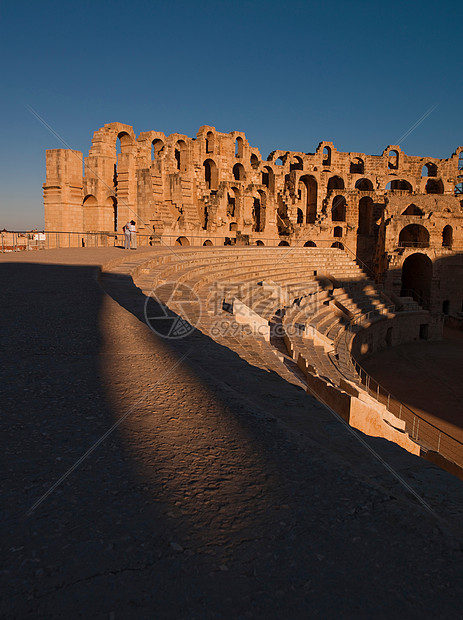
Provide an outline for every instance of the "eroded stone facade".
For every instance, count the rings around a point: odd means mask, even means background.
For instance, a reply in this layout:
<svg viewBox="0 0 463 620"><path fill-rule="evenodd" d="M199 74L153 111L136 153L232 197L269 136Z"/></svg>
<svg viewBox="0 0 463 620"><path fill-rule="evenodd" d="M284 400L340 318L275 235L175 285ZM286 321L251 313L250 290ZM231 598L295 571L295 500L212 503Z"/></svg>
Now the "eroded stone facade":
<svg viewBox="0 0 463 620"><path fill-rule="evenodd" d="M243 132L222 133L209 126L201 126L195 139L179 134L166 135L157 131L142 132L137 139L131 126L111 122L95 132L88 158L77 151L58 149L47 151L47 178L44 185L45 225L47 231L120 232L126 220L135 219L140 233L162 238L165 243L204 243L214 237L214 243L287 244L323 245L342 244L375 271L377 277L398 293L402 287L401 272L404 261L411 254L418 252L429 256L433 262L455 256L455 251L463 247L463 147L458 147L448 160L406 155L399 146L390 145L379 155L337 151L332 142L321 142L313 154L275 150L264 160L258 149L250 145ZM460 312L463 294L452 287L451 296L452 310ZM428 290L419 289L424 297Z"/></svg>

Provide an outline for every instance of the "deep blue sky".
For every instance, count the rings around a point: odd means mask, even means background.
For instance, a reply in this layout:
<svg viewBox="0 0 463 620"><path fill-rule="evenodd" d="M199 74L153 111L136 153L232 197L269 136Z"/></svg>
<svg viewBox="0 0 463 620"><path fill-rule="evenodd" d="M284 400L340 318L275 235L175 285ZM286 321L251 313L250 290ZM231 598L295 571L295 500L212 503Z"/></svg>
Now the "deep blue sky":
<svg viewBox="0 0 463 620"><path fill-rule="evenodd" d="M220 131L242 130L265 158L274 148L313 152L320 140L332 140L339 150L377 154L396 141L432 106L439 105L401 145L408 154L448 157L463 140L462 39L463 8L461 2L329 1L228 0L123 2L117 0L85 2L0 0L1 115L2 123L0 158L0 228L19 229L43 226L42 184L45 178L45 149L63 146L25 107L34 108L72 148L88 153L93 132L107 122L118 121L132 125L137 133L152 129L168 133L179 132L194 137L201 124L213 125Z"/></svg>

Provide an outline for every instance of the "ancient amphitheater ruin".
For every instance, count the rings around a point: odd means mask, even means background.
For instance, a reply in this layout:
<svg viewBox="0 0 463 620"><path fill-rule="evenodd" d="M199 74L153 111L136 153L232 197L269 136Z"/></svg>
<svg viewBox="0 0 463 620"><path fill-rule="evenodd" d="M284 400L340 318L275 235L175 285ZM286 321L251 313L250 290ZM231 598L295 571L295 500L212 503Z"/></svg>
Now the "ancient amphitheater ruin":
<svg viewBox="0 0 463 620"><path fill-rule="evenodd" d="M337 151L332 142L321 142L314 153L275 150L264 160L257 148L251 146L242 132L221 133L209 126L200 127L196 137L150 131L136 136L131 126L112 122L95 132L88 158L77 151L57 149L47 151L47 176L44 185L45 220L49 246L108 246L122 244L122 226L130 219L137 221L139 246L152 248L106 270L102 282L109 287L127 276L146 294L146 316L155 332L168 312L170 338L194 327L237 353L252 364L268 369L307 389L354 426L367 433L392 440L414 454L423 454L459 474L463 465L462 442L421 418L397 401L362 370L362 360L379 350L409 341L440 339L445 316L459 323L463 309L463 147L459 147L448 159L408 156L396 145L390 145L379 155Z"/></svg>

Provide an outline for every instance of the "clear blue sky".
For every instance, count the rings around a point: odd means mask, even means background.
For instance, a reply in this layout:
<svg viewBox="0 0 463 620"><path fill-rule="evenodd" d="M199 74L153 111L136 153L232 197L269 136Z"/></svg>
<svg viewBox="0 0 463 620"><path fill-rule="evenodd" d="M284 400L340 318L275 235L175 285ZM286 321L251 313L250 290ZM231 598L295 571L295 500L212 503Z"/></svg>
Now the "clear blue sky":
<svg viewBox="0 0 463 620"><path fill-rule="evenodd" d="M438 106L401 144L406 153L447 158L463 140L462 36L463 10L461 2L334 1L284 0L121 1L65 2L10 0L0 2L1 91L0 108L3 120L0 147L0 228L43 228L42 184L45 178L45 149L63 146L25 107L34 108L71 147L88 153L93 132L107 122L118 121L132 125L137 133L148 130L185 133L193 138L201 125L212 125L223 132L241 129L265 157L276 148L312 152L321 140L332 140L339 150L376 154L399 139L431 106Z"/></svg>

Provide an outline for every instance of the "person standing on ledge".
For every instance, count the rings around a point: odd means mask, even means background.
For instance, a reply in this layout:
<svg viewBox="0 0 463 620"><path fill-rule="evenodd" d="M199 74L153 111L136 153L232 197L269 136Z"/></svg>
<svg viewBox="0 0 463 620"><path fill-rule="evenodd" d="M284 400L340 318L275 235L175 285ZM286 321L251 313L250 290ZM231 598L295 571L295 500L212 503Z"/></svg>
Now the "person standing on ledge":
<svg viewBox="0 0 463 620"><path fill-rule="evenodd" d="M130 249L131 247L131 233L130 229L131 225L131 222L127 222L123 228L124 236L124 249Z"/></svg>
<svg viewBox="0 0 463 620"><path fill-rule="evenodd" d="M129 226L130 236L130 246L129 244L130 249L137 249L136 230L135 220L131 220L128 226Z"/></svg>

